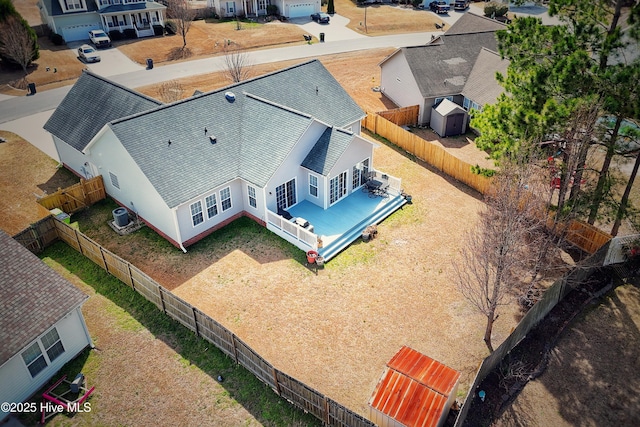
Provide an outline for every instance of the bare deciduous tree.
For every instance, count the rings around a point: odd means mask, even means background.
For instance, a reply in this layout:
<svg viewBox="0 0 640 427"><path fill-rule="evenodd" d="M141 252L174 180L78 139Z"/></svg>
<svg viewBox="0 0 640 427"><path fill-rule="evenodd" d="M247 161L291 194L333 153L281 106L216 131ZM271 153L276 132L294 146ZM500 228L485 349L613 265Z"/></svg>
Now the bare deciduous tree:
<svg viewBox="0 0 640 427"><path fill-rule="evenodd" d="M234 84L248 79L251 75L251 67L252 65L246 52L243 52L237 48L233 48L225 47L225 74Z"/></svg>
<svg viewBox="0 0 640 427"><path fill-rule="evenodd" d="M463 296L487 318L484 340L490 352L494 350L491 339L493 325L499 315L499 307L508 303L509 296L514 296L515 288L520 286L523 271L530 270L540 252L534 247L542 243L541 236L544 232L544 225L546 218L546 205L544 196L540 197L532 188L540 171L523 163L507 163L502 164L501 170L494 178L492 186L486 197L486 205L479 215L479 221L475 229L468 232L463 243L462 258L453 265L457 274L458 288Z"/></svg>
<svg viewBox="0 0 640 427"><path fill-rule="evenodd" d="M175 21L177 33L182 36L183 42L182 50L186 49L187 42L186 37L188 32L195 17L195 11L189 7L189 2L185 0L168 0L168 7L167 12L169 17Z"/></svg>
<svg viewBox="0 0 640 427"><path fill-rule="evenodd" d="M162 83L159 89L159 95L161 100L165 103L169 103L177 101L183 98L184 88L178 81L174 80L170 80Z"/></svg>
<svg viewBox="0 0 640 427"><path fill-rule="evenodd" d="M14 15L10 15L2 22L0 22L0 52L4 56L14 61L21 66L26 78L28 65L32 62L36 49L28 31L21 22L19 18Z"/></svg>

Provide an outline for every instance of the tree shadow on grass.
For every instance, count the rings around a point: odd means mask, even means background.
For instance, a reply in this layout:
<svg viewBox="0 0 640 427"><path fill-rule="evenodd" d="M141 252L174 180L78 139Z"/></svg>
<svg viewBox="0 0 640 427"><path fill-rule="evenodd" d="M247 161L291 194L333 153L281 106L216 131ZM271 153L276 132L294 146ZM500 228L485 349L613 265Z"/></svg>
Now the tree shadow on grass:
<svg viewBox="0 0 640 427"><path fill-rule="evenodd" d="M309 414L305 414L291 405L286 403L269 387L258 380L255 376L219 350L211 343L197 336L185 327L162 312L152 303L64 243L57 242L42 253L40 258L49 258L55 261L82 280L99 294L104 296L128 313L151 333L156 338L162 341L182 357L214 379L220 375L225 379L220 384L229 394L236 401L255 417L263 425L301 425L320 426L321 422Z"/></svg>

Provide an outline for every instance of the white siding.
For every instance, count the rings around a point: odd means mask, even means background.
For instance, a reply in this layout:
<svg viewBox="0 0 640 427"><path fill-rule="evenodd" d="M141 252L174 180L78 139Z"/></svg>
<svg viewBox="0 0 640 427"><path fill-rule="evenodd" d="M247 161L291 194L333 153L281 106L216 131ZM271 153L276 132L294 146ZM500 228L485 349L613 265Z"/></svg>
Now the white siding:
<svg viewBox="0 0 640 427"><path fill-rule="evenodd" d="M398 51L381 65L381 91L396 104L400 107L406 107L416 105L420 105L419 122L423 123L428 120L423 115L429 115L430 111L425 110L424 100L413 75L405 58L402 51Z"/></svg>
<svg viewBox="0 0 640 427"><path fill-rule="evenodd" d="M331 171L327 181L327 186L331 178L332 179L347 170L347 195L352 192L353 166L366 159L369 159L369 170L374 170L373 159L373 151L374 145L370 142L358 136L354 136L354 138L346 151L345 151ZM329 207L329 199L327 194L326 199L326 206Z"/></svg>
<svg viewBox="0 0 640 427"><path fill-rule="evenodd" d="M202 233L224 221L236 214L245 210L250 212L255 210L245 209L245 199L243 189L246 185L243 180L238 179L218 187L198 197L191 200L177 208L177 217L181 235L182 242L186 241ZM210 219L207 219L205 198L215 192L217 196L218 214ZM199 200L202 202L203 214L203 222L194 227L192 221L190 205ZM231 197L231 208L223 212L221 203L220 190L230 187Z"/></svg>
<svg viewBox="0 0 640 427"><path fill-rule="evenodd" d="M107 129L104 133L87 152L87 156L91 158L93 163L103 177L106 192L128 208L134 210L142 217L158 229L174 240L178 241L172 210L166 204L116 137L111 130ZM113 187L110 177L110 172L117 176L120 189Z"/></svg>
<svg viewBox="0 0 640 427"><path fill-rule="evenodd" d="M21 355L22 351L10 359L0 367L0 402L22 402L31 396L47 382L65 364L71 360L85 348L91 344L82 316L80 308L77 308L58 321L55 325L65 350L62 354L58 357L45 369L32 378L30 373ZM0 421L8 414L0 411ZM51 328L42 331L43 334L48 332ZM32 341L26 348L35 341Z"/></svg>
<svg viewBox="0 0 640 427"><path fill-rule="evenodd" d="M58 138L53 135L53 141L61 162L81 176L86 177L82 172L82 170L84 163L91 160L81 152L75 149Z"/></svg>
<svg viewBox="0 0 640 427"><path fill-rule="evenodd" d="M300 139L300 140L285 159L269 181L266 188L266 204L268 209L274 212L277 212L276 195L276 187L295 178L296 180L296 200L299 202L305 199L308 192L308 170L300 166L309 152L318 140L326 128L326 126L314 121Z"/></svg>

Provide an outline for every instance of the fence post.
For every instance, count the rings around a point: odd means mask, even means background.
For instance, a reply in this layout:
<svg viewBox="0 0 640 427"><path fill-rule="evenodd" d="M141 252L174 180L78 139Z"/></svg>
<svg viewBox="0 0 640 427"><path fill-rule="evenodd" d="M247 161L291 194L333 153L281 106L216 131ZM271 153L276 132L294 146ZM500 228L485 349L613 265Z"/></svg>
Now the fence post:
<svg viewBox="0 0 640 427"><path fill-rule="evenodd" d="M239 363L238 358L237 350L236 345L236 339L235 334L232 334L232 342L233 346L234 358L237 364Z"/></svg>
<svg viewBox="0 0 640 427"><path fill-rule="evenodd" d="M82 249L82 246L79 239L78 235L78 231L74 228L73 228L76 241L78 245L79 250L82 255L85 255Z"/></svg>
<svg viewBox="0 0 640 427"><path fill-rule="evenodd" d="M279 384L277 377L277 373L276 369L272 367L272 373L276 387L276 392L280 397L281 393L281 392Z"/></svg>
<svg viewBox="0 0 640 427"><path fill-rule="evenodd" d="M196 336L200 337L199 329L198 324L196 313L196 308L193 306L191 306L192 310L193 317L194 321L195 329Z"/></svg>
<svg viewBox="0 0 640 427"><path fill-rule="evenodd" d="M135 287L135 280L134 280L131 268L131 264L127 261L126 262L127 268L131 282L132 289L136 291L137 292L136 288Z"/></svg>
<svg viewBox="0 0 640 427"><path fill-rule="evenodd" d="M328 400L326 396L324 396L324 416L325 414L323 421L325 425L329 425L329 409Z"/></svg>
<svg viewBox="0 0 640 427"><path fill-rule="evenodd" d="M157 288L160 298L163 313L167 313L162 290L161 286L158 285Z"/></svg>

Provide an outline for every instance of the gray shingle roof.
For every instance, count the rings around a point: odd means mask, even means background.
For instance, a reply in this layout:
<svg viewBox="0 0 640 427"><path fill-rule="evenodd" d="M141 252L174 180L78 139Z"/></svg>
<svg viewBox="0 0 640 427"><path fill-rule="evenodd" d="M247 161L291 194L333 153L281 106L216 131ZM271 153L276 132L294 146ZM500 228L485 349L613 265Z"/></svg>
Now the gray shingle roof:
<svg viewBox="0 0 640 427"><path fill-rule="evenodd" d="M173 208L215 187L237 178L242 178L263 187L314 119L332 126L344 127L362 119L365 114L319 61L314 60L207 93L199 94L175 103L159 106L143 96L88 73L83 76L47 122L45 129L81 150L106 122L169 207ZM85 110L94 117L98 111L84 99L94 92L105 94L100 103L106 104L106 110L100 114L105 118L93 124L87 123ZM235 102L228 102L225 97L226 91L235 93ZM136 104L128 110L122 110L125 104ZM215 145L210 142L211 135L217 139Z"/></svg>
<svg viewBox="0 0 640 427"><path fill-rule="evenodd" d="M88 297L78 289L0 229L0 366L71 311L81 305Z"/></svg>
<svg viewBox="0 0 640 427"><path fill-rule="evenodd" d="M445 35L442 43L430 44L423 46L408 47L401 49L415 78L421 93L425 98L450 95L461 93L481 49L486 48L497 51L497 42L494 32L467 34Z"/></svg>
<svg viewBox="0 0 640 427"><path fill-rule="evenodd" d="M60 16L62 15L67 16L71 16L75 14L84 14L93 12L97 12L98 9L96 1L86 1L87 11L67 12L63 12L59 0L42 0L42 3L47 12L48 16Z"/></svg>
<svg viewBox="0 0 640 427"><path fill-rule="evenodd" d="M61 139L79 151L83 150L104 125L110 121L155 108L162 103L90 72L85 71L71 89L45 124L44 129Z"/></svg>
<svg viewBox="0 0 640 427"><path fill-rule="evenodd" d="M482 16L470 12L466 12L445 32L445 36L460 34L464 34L486 32L494 32L500 30L506 29L506 25L498 21Z"/></svg>
<svg viewBox="0 0 640 427"><path fill-rule="evenodd" d="M173 208L216 187L239 177L246 179L259 187L263 187L311 123L311 117L251 95L234 91L235 101L229 102L222 91L191 98L186 102L169 105L109 124L112 130L169 207ZM215 144L210 140L215 137Z"/></svg>
<svg viewBox="0 0 640 427"><path fill-rule="evenodd" d="M229 90L241 92L247 92L271 101L308 114L325 123L339 127L345 127L366 117L362 110L328 71L319 60L312 60L269 74L236 84L217 91L218 92Z"/></svg>
<svg viewBox="0 0 640 427"><path fill-rule="evenodd" d="M306 168L323 175L328 175L331 169L346 150L353 139L353 134L347 131L335 128L327 128L304 160L302 164Z"/></svg>
<svg viewBox="0 0 640 427"><path fill-rule="evenodd" d="M507 70L509 63L507 59L502 60L499 54L484 48L480 52L462 93L466 97L481 105L491 104L495 103L498 97L505 89L499 84L495 78L496 73L499 72L506 77Z"/></svg>

